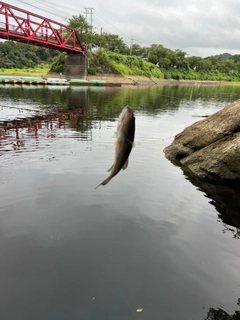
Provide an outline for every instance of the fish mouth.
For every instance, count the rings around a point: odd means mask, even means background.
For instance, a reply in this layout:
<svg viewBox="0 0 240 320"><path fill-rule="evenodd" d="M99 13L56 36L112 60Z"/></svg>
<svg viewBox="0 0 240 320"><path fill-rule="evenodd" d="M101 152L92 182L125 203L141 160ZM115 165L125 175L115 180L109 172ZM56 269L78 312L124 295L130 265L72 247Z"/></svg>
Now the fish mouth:
<svg viewBox="0 0 240 320"><path fill-rule="evenodd" d="M122 112L126 114L127 113L133 115L133 111L132 108L131 108L127 106L123 109L123 111Z"/></svg>
<svg viewBox="0 0 240 320"><path fill-rule="evenodd" d="M133 111L130 107L126 106L122 111L121 116L120 114L119 122L125 123L125 124L132 120L133 118L134 120L134 115Z"/></svg>
<svg viewBox="0 0 240 320"><path fill-rule="evenodd" d="M126 106L122 111L121 115L120 115L117 127L118 139L119 140L128 140L132 142L134 141L135 123L135 119L133 111L130 107Z"/></svg>

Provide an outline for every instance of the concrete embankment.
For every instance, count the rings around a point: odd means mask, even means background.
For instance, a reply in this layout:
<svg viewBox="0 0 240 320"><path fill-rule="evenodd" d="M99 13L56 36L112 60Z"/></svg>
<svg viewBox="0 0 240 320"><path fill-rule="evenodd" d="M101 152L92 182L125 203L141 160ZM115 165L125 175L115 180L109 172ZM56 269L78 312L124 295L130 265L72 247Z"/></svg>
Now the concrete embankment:
<svg viewBox="0 0 240 320"><path fill-rule="evenodd" d="M124 86L125 85L143 85L147 86L154 85L186 85L190 86L209 85L220 85L224 83L220 81L207 81L185 80L178 80L168 79L170 80L162 79L151 78L140 76L125 76L118 74L97 74L95 75L88 75L86 79L76 79L79 80L75 85L80 85L80 81L88 81L92 86L94 81L99 84L100 82L104 83L104 82L108 85ZM0 74L0 83L7 84L7 83L26 84L47 84L47 80L57 78L59 79L63 77L58 73L54 72L50 72L42 77L36 76L29 76L25 74L19 75L6 75ZM71 79L66 79L70 82L71 82Z"/></svg>
<svg viewBox="0 0 240 320"><path fill-rule="evenodd" d="M108 83L123 85L192 85L196 86L203 85L220 85L224 83L225 82L217 81L208 81L186 80L181 80L165 79L161 79L151 78L140 76L124 76L120 74L107 73L109 74L104 74L88 75L86 79L87 80L102 80ZM46 79L50 77L51 78L55 77L59 78L59 74L54 72L49 72L44 78Z"/></svg>
<svg viewBox="0 0 240 320"><path fill-rule="evenodd" d="M152 78L137 76L126 76L115 74L98 74L96 75L90 76L88 75L87 79L95 79L104 80L107 82L116 83L120 83L123 85L192 85L196 86L203 85L220 85L224 83L220 81L208 81L186 80L182 80L164 79L160 79Z"/></svg>

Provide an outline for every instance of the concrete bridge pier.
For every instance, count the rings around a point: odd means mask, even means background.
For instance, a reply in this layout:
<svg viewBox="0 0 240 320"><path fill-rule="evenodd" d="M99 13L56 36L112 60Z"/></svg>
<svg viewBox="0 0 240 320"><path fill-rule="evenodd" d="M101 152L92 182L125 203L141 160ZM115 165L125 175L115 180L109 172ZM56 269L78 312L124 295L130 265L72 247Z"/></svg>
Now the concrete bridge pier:
<svg viewBox="0 0 240 320"><path fill-rule="evenodd" d="M88 59L86 55L75 53L66 53L65 56L65 63L63 75L67 80L74 79L86 79L87 77L88 63Z"/></svg>

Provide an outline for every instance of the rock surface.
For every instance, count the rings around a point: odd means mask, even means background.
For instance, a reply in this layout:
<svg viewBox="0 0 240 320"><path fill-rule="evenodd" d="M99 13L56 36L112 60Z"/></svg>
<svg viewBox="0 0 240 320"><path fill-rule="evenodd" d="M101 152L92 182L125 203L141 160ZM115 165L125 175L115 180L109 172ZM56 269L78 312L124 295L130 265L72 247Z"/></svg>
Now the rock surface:
<svg viewBox="0 0 240 320"><path fill-rule="evenodd" d="M199 121L184 129L184 131L177 135L171 145L165 148L164 151L166 158L172 161L179 160L181 165L185 166L200 179L214 180L216 181L223 180L240 181L240 100L238 100L203 120Z"/></svg>

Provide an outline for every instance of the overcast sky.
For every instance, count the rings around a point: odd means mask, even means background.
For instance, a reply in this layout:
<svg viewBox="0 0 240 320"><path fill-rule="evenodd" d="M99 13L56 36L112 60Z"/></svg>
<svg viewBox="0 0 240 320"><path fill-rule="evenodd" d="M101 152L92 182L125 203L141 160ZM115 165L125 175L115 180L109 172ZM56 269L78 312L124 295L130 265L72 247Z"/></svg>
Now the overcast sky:
<svg viewBox="0 0 240 320"><path fill-rule="evenodd" d="M118 34L129 47L132 41L142 46L149 46L152 44L160 44L172 50L179 49L191 56L195 55L203 57L227 52L233 54L240 54L240 0L117 0L40 0L13 0L9 1L5 0L4 2L14 5L60 22L66 24L69 18L75 15L81 14L85 16L85 8L93 8L92 21L96 31L100 31L101 27L104 32ZM90 24L90 13L87 20Z"/></svg>

